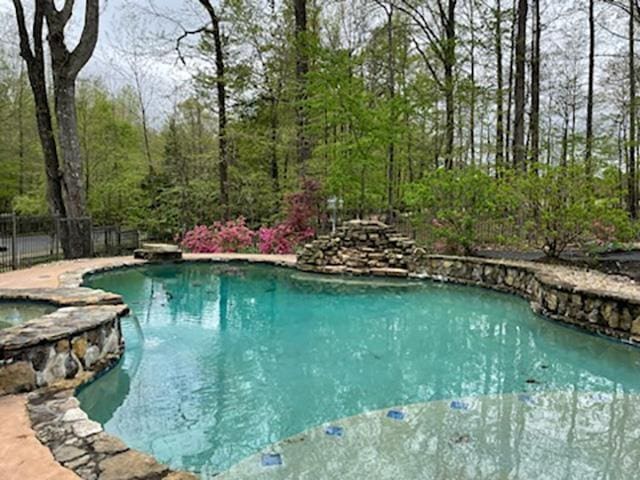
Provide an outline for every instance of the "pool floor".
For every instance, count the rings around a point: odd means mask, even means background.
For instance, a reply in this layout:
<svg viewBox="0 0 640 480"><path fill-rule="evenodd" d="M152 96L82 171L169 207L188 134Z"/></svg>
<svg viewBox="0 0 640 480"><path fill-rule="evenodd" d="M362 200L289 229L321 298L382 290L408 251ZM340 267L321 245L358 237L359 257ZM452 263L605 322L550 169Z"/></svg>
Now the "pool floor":
<svg viewBox="0 0 640 480"><path fill-rule="evenodd" d="M269 480L394 479L474 479L637 479L640 462L640 400L639 396L617 393L612 395L569 392L488 396L425 403L376 411L332 422L277 443L246 459L216 478L222 480Z"/></svg>

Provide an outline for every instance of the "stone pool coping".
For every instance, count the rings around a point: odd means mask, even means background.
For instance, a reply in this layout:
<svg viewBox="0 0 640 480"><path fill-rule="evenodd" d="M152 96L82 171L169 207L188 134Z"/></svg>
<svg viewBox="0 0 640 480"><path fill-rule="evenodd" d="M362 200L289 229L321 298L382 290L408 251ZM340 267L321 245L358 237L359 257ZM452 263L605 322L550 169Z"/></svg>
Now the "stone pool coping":
<svg viewBox="0 0 640 480"><path fill-rule="evenodd" d="M640 343L640 286L628 279L570 267L540 264L532 262L432 255L425 255L416 259L407 271L393 271L391 276L404 276L475 285L516 294L532 301L533 309L554 319L633 343ZM0 452L22 447L33 450L33 461L37 462L54 452L58 461L87 478L137 478L141 468L154 478L178 480L196 478L185 472L172 472L147 455L127 449L119 440L109 436L84 416L72 397L74 389L117 360L118 356L103 361L95 372L88 372L39 390L31 394L0 397L0 417L12 414L4 407L8 401L30 411L32 428L28 434L0 436ZM149 263L127 257L57 262L25 270L0 274L0 300L16 299L48 302L66 309L103 308L121 309L118 314L124 314L126 307L118 295L80 287L86 274L140 265ZM179 262L227 262L238 261L296 268L296 257L289 255L274 256L269 255L217 254L206 255L188 254ZM589 314L596 313L608 319L588 317L573 321L568 316L573 295L581 296L580 309L586 306L585 298L596 299ZM26 461L24 467L9 466L8 454L0 457L0 471L11 471L9 478L29 478L26 468L30 462ZM54 472L74 474L52 461L50 478L58 478ZM103 474L103 467L111 472L112 477ZM36 438L40 440L37 447L31 441ZM121 468L131 468L131 474L124 472ZM633 307L625 312L623 304ZM64 444L57 442L62 437Z"/></svg>
<svg viewBox="0 0 640 480"><path fill-rule="evenodd" d="M640 285L627 277L607 275L601 272L532 262L435 255L426 255L415 259L410 276L482 287L517 295L529 301L534 311L550 319L597 334L613 338L640 347Z"/></svg>

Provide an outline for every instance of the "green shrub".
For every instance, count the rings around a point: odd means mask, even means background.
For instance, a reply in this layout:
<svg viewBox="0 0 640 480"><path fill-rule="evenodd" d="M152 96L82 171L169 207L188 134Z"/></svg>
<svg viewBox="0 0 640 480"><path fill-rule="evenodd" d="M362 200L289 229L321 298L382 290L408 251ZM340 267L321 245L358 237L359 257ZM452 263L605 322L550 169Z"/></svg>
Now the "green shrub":
<svg viewBox="0 0 640 480"><path fill-rule="evenodd" d="M414 211L414 221L423 222L426 217L431 219L431 231L433 243L444 242L448 250L461 250L466 254L471 253L477 244L478 236L478 225L482 222L488 222L508 218L513 206L513 196L507 182L496 180L483 171L472 167L460 170L438 170L427 175L421 181L410 186L405 197L406 204Z"/></svg>

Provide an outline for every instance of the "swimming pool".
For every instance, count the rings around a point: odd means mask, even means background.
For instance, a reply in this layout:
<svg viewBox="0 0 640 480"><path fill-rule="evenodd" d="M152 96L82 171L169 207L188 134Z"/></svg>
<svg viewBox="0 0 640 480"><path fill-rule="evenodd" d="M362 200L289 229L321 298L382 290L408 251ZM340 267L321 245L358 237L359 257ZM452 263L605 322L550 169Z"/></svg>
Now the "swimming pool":
<svg viewBox="0 0 640 480"><path fill-rule="evenodd" d="M50 313L55 310L54 306L45 303L22 301L0 301L0 329L9 328Z"/></svg>
<svg viewBox="0 0 640 480"><path fill-rule="evenodd" d="M459 425L445 435L451 444L469 449L482 431L498 424L518 425L511 417L517 404L524 414L536 412L549 431L571 419L570 409L551 407L567 397L607 403L625 399L626 412L640 389L639 350L567 328L536 316L523 299L486 290L421 281L317 276L277 267L224 264L184 264L147 266L94 275L85 284L122 295L134 314L122 323L127 347L122 363L78 394L83 408L109 432L175 468L192 470L207 478L238 464L238 479L257 468L274 478L304 478L286 471L302 461L288 457L286 449L305 444L311 446L315 437L360 440L361 447L373 433L360 425L350 436L350 428L371 417L414 426L402 435L427 435L413 409L423 406L471 415L490 409L484 423L476 419L466 432ZM511 439L511 428L504 428L500 469L508 478L516 459L541 453L529 445L520 447ZM599 422L591 415L590 420L604 440L617 435L616 421ZM317 448L306 451L308 465L315 465L323 454ZM344 435L331 435L329 427L342 427ZM558 447L539 446L551 456ZM379 478L400 478L394 469L390 475ZM310 478L321 478L317 473L307 469ZM444 415L440 425L449 425ZM468 451L462 458L474 458Z"/></svg>

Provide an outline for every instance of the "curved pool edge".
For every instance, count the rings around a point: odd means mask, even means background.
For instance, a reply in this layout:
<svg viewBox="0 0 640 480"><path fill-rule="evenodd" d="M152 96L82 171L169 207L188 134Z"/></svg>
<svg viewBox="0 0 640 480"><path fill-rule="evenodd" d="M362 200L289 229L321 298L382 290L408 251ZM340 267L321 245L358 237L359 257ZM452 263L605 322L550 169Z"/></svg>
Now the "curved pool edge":
<svg viewBox="0 0 640 480"><path fill-rule="evenodd" d="M375 478L379 479L420 478L492 479L497 478L561 478L569 467L575 476L588 476L592 471L602 471L623 441L611 442L605 428L616 422L616 416L625 413L631 423L625 431L628 461L614 465L615 474L610 478L632 478L635 473L634 461L640 460L640 453L632 447L640 422L640 412L637 395L621 395L568 391L520 393L449 399L386 408L332 421L279 441L242 460L214 478L224 480L247 480L255 478L270 480L315 480ZM549 428L550 418L554 428Z"/></svg>
<svg viewBox="0 0 640 480"><path fill-rule="evenodd" d="M640 344L640 288L633 281L623 282L615 277L573 268L542 265L531 262L493 260L473 257L457 257L430 255L422 258L403 276L476 286L518 295L530 301L533 310L553 320L633 344ZM40 441L51 449L57 461L83 478L97 478L90 475L103 474L106 469L121 476L129 469L140 469L159 478L178 480L198 478L187 472L173 471L159 463L149 455L129 449L122 441L105 433L100 425L89 420L73 395L77 388L109 369L117 362L123 353L124 346L120 341L121 347L117 354L96 365L97 369L38 389L28 396L28 406L33 427ZM59 289L38 289L40 298L51 298L63 291L70 295L77 294L89 295L101 292L81 287L86 275L150 264L150 262L120 258L113 262L70 268L59 275ZM295 257L259 255L217 255L186 255L184 259L170 263L225 262L258 263L310 271L297 265ZM111 297L109 305L92 305L86 300L82 306L70 307L78 309L89 308L119 307L128 312L127 306ZM67 446L83 445L72 452L56 441L63 437ZM120 313L114 323L120 333L120 318L126 313ZM11 299L12 291L4 289L0 293ZM325 274L344 274L340 271L319 271ZM0 362L0 373L10 363ZM25 295L18 290L12 290L14 296ZM388 276L397 277L399 272L395 271ZM4 351L0 337L0 352Z"/></svg>
<svg viewBox="0 0 640 480"><path fill-rule="evenodd" d="M640 346L640 286L630 279L582 269L529 262L487 259L475 257L457 257L433 255L420 259L414 264L412 276L485 288L517 295L529 301L534 312L554 321L636 346Z"/></svg>

